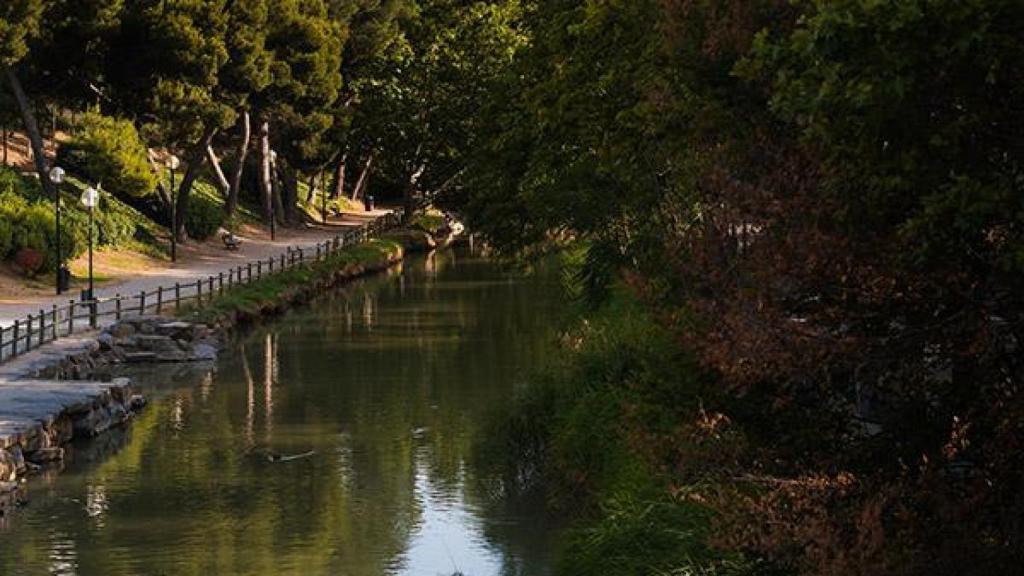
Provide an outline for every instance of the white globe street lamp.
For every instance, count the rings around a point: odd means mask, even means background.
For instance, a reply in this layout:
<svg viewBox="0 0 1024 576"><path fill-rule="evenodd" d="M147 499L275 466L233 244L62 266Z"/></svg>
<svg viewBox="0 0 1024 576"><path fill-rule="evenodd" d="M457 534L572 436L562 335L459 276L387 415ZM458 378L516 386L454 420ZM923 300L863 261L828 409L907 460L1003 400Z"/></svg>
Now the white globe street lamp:
<svg viewBox="0 0 1024 576"><path fill-rule="evenodd" d="M90 323L92 327L96 327L96 308L94 290L93 257L93 239L94 217L94 209L98 205L99 197L99 191L90 186L82 194L80 200L83 205L88 209L89 218L88 241L88 270L89 280L87 296L82 299L90 301Z"/></svg>
<svg viewBox="0 0 1024 576"><path fill-rule="evenodd" d="M181 163L177 156L172 154L166 159L166 165L170 172L170 200L171 240L171 258L172 262L176 262L177 228L178 230L177 219L176 200L175 177L175 172Z"/></svg>
<svg viewBox="0 0 1024 576"><path fill-rule="evenodd" d="M65 172L60 166L53 166L48 175L50 180L54 185L55 220L56 256L56 262L57 266L56 275L56 294L60 295L66 287L66 269L63 263L61 248L62 241L60 219L61 212L60 207L60 186L64 180Z"/></svg>
<svg viewBox="0 0 1024 576"><path fill-rule="evenodd" d="M99 191L92 187L88 187L83 192L80 199L83 205L91 210L97 206L99 198Z"/></svg>

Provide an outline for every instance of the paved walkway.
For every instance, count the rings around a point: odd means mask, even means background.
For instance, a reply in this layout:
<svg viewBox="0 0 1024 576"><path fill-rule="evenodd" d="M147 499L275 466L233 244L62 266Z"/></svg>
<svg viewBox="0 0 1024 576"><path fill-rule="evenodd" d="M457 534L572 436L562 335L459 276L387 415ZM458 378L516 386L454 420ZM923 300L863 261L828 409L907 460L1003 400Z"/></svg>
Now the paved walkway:
<svg viewBox="0 0 1024 576"><path fill-rule="evenodd" d="M332 238L351 227L357 227L377 217L387 214L389 210L377 210L373 212L350 214L329 221L327 225L313 226L302 230L290 229L282 230L275 241L265 238L250 237L240 234L241 246L237 251L229 251L218 245L220 240L200 245L192 245L181 250L178 262L165 268L144 271L133 277L96 288L96 296L101 299L113 297L118 294L131 295L144 291L152 291L161 286L171 286L178 282L184 284L209 277L256 260L264 260L284 253L290 248L308 248ZM74 289L60 296L32 297L13 302L0 303L0 327L11 326L17 318L23 320L30 314L38 314L40 310L49 310L54 303L61 307L78 296L78 291Z"/></svg>

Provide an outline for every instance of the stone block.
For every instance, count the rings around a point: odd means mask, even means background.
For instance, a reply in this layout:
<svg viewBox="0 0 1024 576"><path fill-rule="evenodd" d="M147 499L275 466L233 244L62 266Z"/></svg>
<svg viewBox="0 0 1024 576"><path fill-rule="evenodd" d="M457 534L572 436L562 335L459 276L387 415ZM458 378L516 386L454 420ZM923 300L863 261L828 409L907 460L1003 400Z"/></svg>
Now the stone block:
<svg viewBox="0 0 1024 576"><path fill-rule="evenodd" d="M65 450L61 447L48 447L37 450L27 455L29 461L35 464L41 464L63 460L65 456Z"/></svg>
<svg viewBox="0 0 1024 576"><path fill-rule="evenodd" d="M96 339L100 347L100 351L107 351L111 350L114 346L115 342L115 338L112 334L104 332L99 335Z"/></svg>
<svg viewBox="0 0 1024 576"><path fill-rule="evenodd" d="M0 449L0 482L13 482L17 477L17 466L13 455L6 449Z"/></svg>
<svg viewBox="0 0 1024 576"><path fill-rule="evenodd" d="M135 325L129 322L120 322L109 329L110 335L118 339L126 338L135 334L137 330Z"/></svg>

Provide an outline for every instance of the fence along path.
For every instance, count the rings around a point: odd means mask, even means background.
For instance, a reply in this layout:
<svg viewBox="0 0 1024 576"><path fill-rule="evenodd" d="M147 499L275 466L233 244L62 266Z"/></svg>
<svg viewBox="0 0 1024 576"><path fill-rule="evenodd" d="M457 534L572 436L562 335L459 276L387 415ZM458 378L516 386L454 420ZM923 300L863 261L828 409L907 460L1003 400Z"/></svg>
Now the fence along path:
<svg viewBox="0 0 1024 576"><path fill-rule="evenodd" d="M97 328L100 323L114 321L133 316L159 315L167 311L180 309L186 303L203 304L232 287L249 283L270 275L313 261L319 261L347 246L363 242L396 227L401 221L400 214L393 212L338 234L332 239L311 247L293 249L289 248L278 256L246 263L192 282L162 285L154 290L84 301L71 300L65 305L53 304L50 309L40 309L37 314L29 314L25 319L16 319L11 326L0 328L0 363L63 337Z"/></svg>

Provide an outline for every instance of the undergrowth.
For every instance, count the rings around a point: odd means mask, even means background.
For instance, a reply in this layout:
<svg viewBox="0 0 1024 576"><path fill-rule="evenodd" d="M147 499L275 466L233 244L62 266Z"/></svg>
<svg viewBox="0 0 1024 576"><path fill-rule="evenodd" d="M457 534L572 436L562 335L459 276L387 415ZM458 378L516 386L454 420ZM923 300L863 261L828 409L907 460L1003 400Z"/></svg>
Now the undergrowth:
<svg viewBox="0 0 1024 576"><path fill-rule="evenodd" d="M735 575L756 573L754 564L736 554L722 551L709 544L713 512L698 500L687 497L657 453L644 450L651 437L668 438L677 432L680 422L696 419L713 393L691 359L683 353L668 332L658 326L635 300L619 289L605 306L587 315L561 337L559 360L533 376L524 393L507 410L491 415L475 453L491 493L506 498L541 494L552 509L571 519L563 539L557 564L557 575Z"/></svg>

